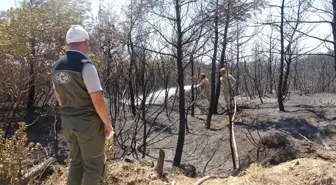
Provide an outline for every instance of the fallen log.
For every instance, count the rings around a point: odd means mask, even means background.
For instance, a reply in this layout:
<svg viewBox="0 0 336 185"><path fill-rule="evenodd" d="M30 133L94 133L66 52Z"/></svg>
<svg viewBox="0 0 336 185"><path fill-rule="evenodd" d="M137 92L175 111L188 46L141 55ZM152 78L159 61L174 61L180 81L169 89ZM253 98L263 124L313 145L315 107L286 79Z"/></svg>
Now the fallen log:
<svg viewBox="0 0 336 185"><path fill-rule="evenodd" d="M56 159L51 157L49 158L40 164L30 169L29 172L25 174L22 178L18 179L15 185L27 185L31 179L32 179L38 175L48 167L49 167L51 163L56 162Z"/></svg>

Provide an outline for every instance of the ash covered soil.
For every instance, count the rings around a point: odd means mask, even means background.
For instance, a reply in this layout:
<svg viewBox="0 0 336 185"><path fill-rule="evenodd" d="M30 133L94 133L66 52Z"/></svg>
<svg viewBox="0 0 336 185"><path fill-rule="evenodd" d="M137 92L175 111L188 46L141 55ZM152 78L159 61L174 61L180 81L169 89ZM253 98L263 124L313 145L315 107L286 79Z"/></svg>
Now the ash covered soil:
<svg viewBox="0 0 336 185"><path fill-rule="evenodd" d="M263 98L263 104L261 104L259 99L249 100L245 97L236 97L238 109L235 122L235 135L240 158L241 170L248 168L253 163L257 163L267 167L300 158L312 158L322 160L335 161L336 156L328 154L336 149L336 107L334 102L336 95L324 93L307 95L298 93L291 93L289 100L286 100L285 105L286 112L280 112L278 109L277 100L273 97ZM206 117L207 100L203 99L196 102L196 107L195 117L188 116L188 122L189 132L186 134L185 139L182 160L183 164L195 165L198 176L205 175L217 175L225 177L238 174L233 171L229 138L228 115L224 114L220 115L213 115L211 129L208 130L204 128ZM155 163L161 148L165 151L165 171L175 171L172 167L172 162L176 148L178 133L178 116L177 106L170 110L165 110L157 116L161 109L157 106L151 106L147 113L147 127L151 128L151 132L147 140L148 144L147 149L147 158L152 159ZM117 133L122 130L122 135L118 135L119 139L124 138L133 133L129 128L133 128L135 124L132 117L129 115L116 122L116 128ZM60 133L60 153L65 156L67 152L67 145ZM132 160L136 155L131 150L126 148L126 157ZM137 146L141 145L142 139L142 127L139 127L139 135L137 139ZM115 157L119 157L124 152L118 145L115 153ZM39 137L34 136L34 132L30 131L30 139L37 141ZM139 150L137 153L140 158L141 154ZM130 145L126 141L125 146ZM222 106L225 103L220 102Z"/></svg>
<svg viewBox="0 0 336 185"><path fill-rule="evenodd" d="M285 102L286 112L280 112L278 109L277 99L271 97L263 99L263 104L261 104L259 99L252 100L248 100L244 97L236 97L238 108L235 123L235 133L241 166L242 170L246 168L252 163L258 163L264 165L276 165L283 162L302 157L323 157L323 151L331 150L332 151L336 149L336 117L335 94L316 94L306 95L298 93L291 93L290 99ZM212 119L212 123L210 131L204 128L206 115L197 110L194 117L188 116L188 122L189 132L185 137L185 142L182 163L194 165L196 167L198 174L211 175L219 175L224 176L234 174L232 162L229 138L228 115L214 115ZM178 112L174 110L169 117L175 124L166 128L164 124L153 129L157 132L153 132L149 138L148 150L149 156L155 159L158 157L159 149L164 149L166 156L166 170L170 169L174 155L177 141L178 127ZM197 107L204 107L200 109L206 110L207 103L205 99L197 102ZM163 122L168 119L163 113L156 121L158 123Z"/></svg>

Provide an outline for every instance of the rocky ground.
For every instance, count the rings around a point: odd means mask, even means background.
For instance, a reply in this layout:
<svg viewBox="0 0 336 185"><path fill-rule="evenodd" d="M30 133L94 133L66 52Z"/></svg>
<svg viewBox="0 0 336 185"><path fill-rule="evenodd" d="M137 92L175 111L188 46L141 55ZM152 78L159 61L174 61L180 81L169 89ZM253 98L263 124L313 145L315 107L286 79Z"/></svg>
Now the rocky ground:
<svg viewBox="0 0 336 185"><path fill-rule="evenodd" d="M333 155L326 154L336 150L336 134L336 107L334 101L336 94L302 94L293 92L285 104L286 112L278 112L277 103L275 97L264 98L262 105L259 99L248 100L244 97L236 97L238 105L238 111L236 116L235 131L241 166L242 170L246 169L253 163L262 165L267 169L257 166L248 169L242 181L231 178L225 180L226 184L261 184L265 184L269 176L277 176L280 167L274 166L288 161L292 162L282 164L285 176L292 179L295 175L286 168L296 163L295 159L300 158L300 165L294 165L293 170L298 166L302 166L297 176L301 178L300 173L305 171L310 162L319 166L316 170L317 177L322 178L323 171L334 169L331 164L334 159ZM210 131L204 128L206 115L201 113L207 105L206 99L195 102L200 109L197 109L195 117L188 116L189 133L186 134L182 163L196 166L197 176L212 175L225 177L238 174L233 172L229 140L228 115L214 115ZM147 158L156 162L160 148L166 152L165 165L165 171L174 172L172 165L177 140L178 126L178 112L175 107L170 111L165 110L160 115L156 116L160 111L158 107L151 107L147 115L154 114L148 117L148 128L152 126L148 140L147 153ZM117 131L123 130L124 135L131 134L127 129L133 127L134 123L129 116L124 118L116 126ZM66 154L66 143L60 138L60 153ZM196 179L184 179L185 182L176 184L192 184ZM132 160L136 157L127 149L126 157ZM116 156L120 156L122 150L117 146ZM269 168L273 170L269 175L263 175ZM336 183L326 177L326 182ZM39 140L37 136L29 136L33 139ZM270 184L279 184L275 181L270 181ZM288 181L284 184L294 184L296 183ZM138 146L141 142L141 137L138 138ZM182 178L180 175L173 178ZM120 165L116 160L115 165ZM126 137L119 134L119 137ZM257 168L260 171L254 172ZM214 185L216 180L212 180Z"/></svg>

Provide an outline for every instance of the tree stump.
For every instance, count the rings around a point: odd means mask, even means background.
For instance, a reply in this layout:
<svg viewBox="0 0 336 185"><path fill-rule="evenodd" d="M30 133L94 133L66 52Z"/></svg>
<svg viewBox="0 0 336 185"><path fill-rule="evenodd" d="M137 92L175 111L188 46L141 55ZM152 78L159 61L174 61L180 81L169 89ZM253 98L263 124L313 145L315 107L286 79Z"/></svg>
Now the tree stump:
<svg viewBox="0 0 336 185"><path fill-rule="evenodd" d="M164 162L165 154L163 150L161 149L160 148L159 155L159 156L157 164L156 170L160 178L163 177L163 172Z"/></svg>

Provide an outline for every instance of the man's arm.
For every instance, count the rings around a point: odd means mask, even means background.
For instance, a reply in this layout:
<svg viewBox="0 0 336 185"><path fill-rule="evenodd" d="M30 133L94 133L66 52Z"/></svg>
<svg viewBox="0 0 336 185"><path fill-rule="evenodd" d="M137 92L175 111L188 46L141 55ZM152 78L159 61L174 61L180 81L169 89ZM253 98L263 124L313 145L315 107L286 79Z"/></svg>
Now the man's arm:
<svg viewBox="0 0 336 185"><path fill-rule="evenodd" d="M54 93L59 106L61 107L62 105L62 103L60 99L59 95L55 89L54 88Z"/></svg>
<svg viewBox="0 0 336 185"><path fill-rule="evenodd" d="M199 88L198 87L202 88L204 85L204 80L203 80L195 87Z"/></svg>
<svg viewBox="0 0 336 185"><path fill-rule="evenodd" d="M106 103L103 96L103 93L100 91L92 93L91 92L90 96L92 100L93 104L95 108L95 109L102 120L104 124L110 124L110 122L108 116L107 108Z"/></svg>
<svg viewBox="0 0 336 185"><path fill-rule="evenodd" d="M106 103L103 96L103 90L100 81L96 68L90 63L84 65L82 76L83 74L83 79L94 106L95 109L97 113L103 122L104 124L104 129L106 134L110 133L113 129L108 116L107 108Z"/></svg>
<svg viewBox="0 0 336 185"><path fill-rule="evenodd" d="M62 105L62 103L60 99L59 95L56 90L54 83L52 83L55 97L57 101L59 106L61 107Z"/></svg>

